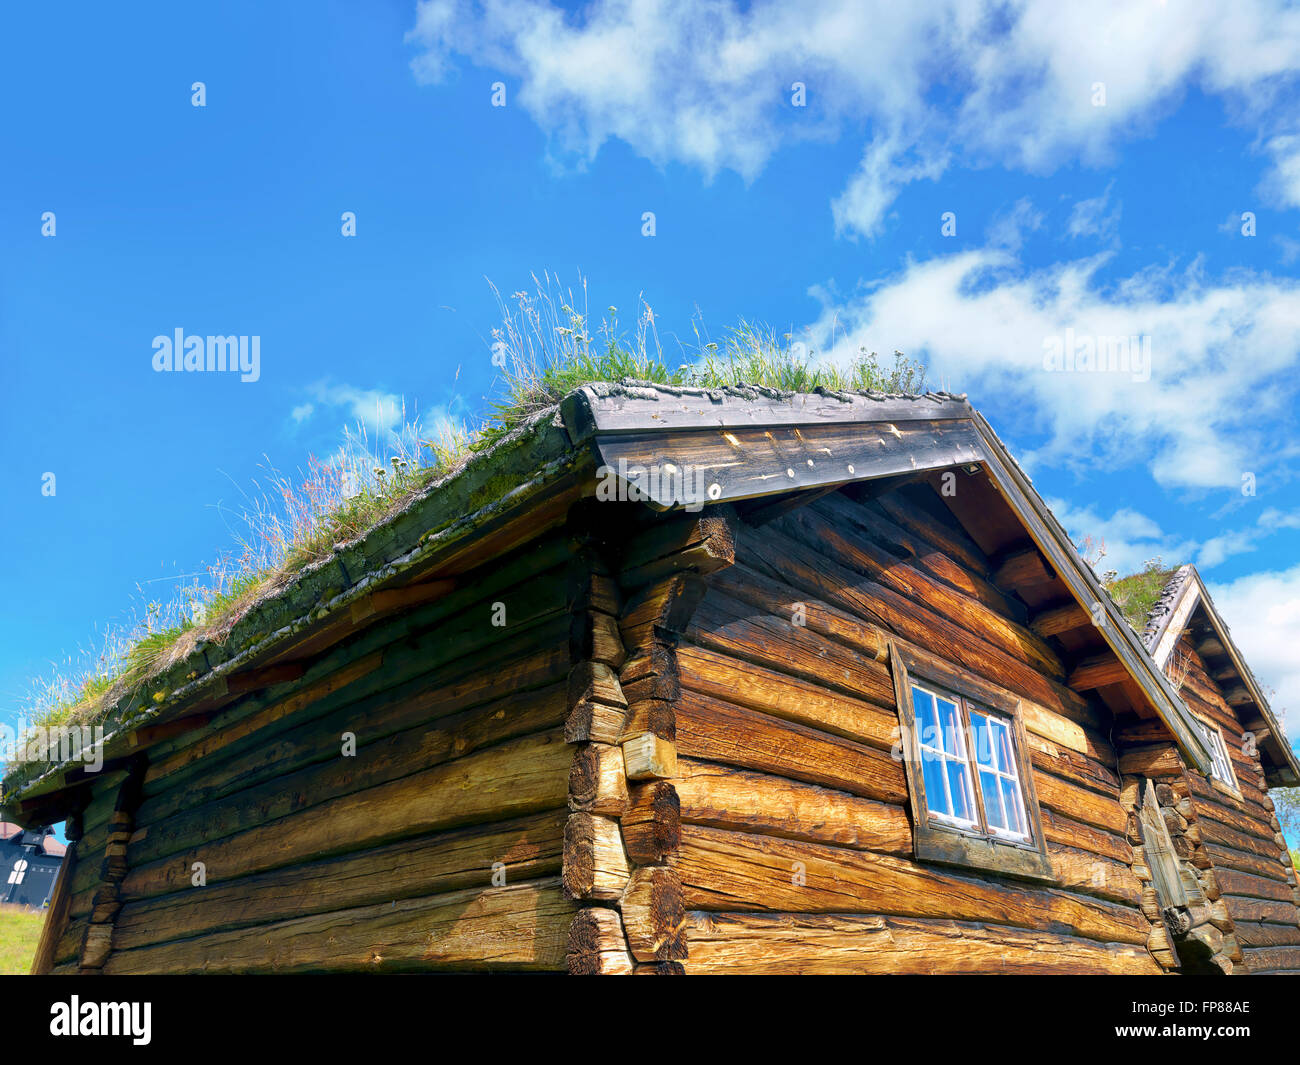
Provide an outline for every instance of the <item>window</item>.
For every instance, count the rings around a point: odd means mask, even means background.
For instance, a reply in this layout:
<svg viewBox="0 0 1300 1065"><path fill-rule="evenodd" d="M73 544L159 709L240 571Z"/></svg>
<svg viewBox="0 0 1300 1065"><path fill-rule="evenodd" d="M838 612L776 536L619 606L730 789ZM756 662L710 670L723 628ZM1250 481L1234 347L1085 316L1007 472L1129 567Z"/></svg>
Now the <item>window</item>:
<svg viewBox="0 0 1300 1065"><path fill-rule="evenodd" d="M927 805L931 820L1025 844L1030 840L1013 734L1013 723L955 694L913 682L910 687L918 750ZM972 777L978 780L978 795L971 785Z"/></svg>
<svg viewBox="0 0 1300 1065"><path fill-rule="evenodd" d="M1193 719L1212 756L1211 778L1220 782L1235 793L1239 790L1225 743L1220 729L1198 718Z"/></svg>
<svg viewBox="0 0 1300 1065"><path fill-rule="evenodd" d="M1036 879L1052 879L1031 778L1026 760L1026 743L1019 715L1018 698L917 649L894 644L891 653L900 719L904 727L905 765L914 818L914 842L916 858L978 868Z"/></svg>

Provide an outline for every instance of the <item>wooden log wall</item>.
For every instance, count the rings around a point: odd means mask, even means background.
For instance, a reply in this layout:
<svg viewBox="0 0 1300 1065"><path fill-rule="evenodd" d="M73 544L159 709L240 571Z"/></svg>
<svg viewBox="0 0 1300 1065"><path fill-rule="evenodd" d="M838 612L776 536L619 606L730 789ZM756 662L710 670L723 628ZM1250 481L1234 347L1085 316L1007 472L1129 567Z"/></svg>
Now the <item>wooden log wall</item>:
<svg viewBox="0 0 1300 1065"><path fill-rule="evenodd" d="M714 570L690 595L700 598L670 656L675 666L670 715L650 700L630 716L646 723L672 717L681 841L666 862L680 883L686 915L685 969L689 972L1161 972L1148 949L1152 926L1141 909L1143 886L1135 874L1108 711L1065 685L1065 666L1047 642L1024 625L1024 609L996 585L989 560L943 509L927 487L912 486L871 500L834 493L758 524L736 524L734 564ZM914 861L906 777L898 755L899 723L888 657L890 640L903 642L918 658L958 666L1020 698L1055 884L1039 885L996 874Z"/></svg>
<svg viewBox="0 0 1300 1065"><path fill-rule="evenodd" d="M53 950L53 972L475 971L494 970L565 971L575 904L567 890L566 853L581 820L605 817L607 768L586 758L592 780L573 772L575 748L565 738L573 716L573 657L604 665L614 624L589 624L597 609L614 610L609 580L597 580L570 530L556 530L465 576L309 660L301 679L249 693L220 711L209 726L159 741L129 770L108 774L91 789L69 889L68 921ZM596 892L610 890L600 831L592 831Z"/></svg>
<svg viewBox="0 0 1300 1065"><path fill-rule="evenodd" d="M602 652L596 643L576 660L570 686L571 708L565 736L577 746L570 781L570 822L566 830L565 883L567 893L585 905L570 930L569 971L581 974L677 974L686 956L686 916L680 877L668 861L680 845L680 799L675 783L681 771L676 742L680 686L677 643L704 593L703 577L734 560L734 514L725 508L702 515L679 515L657 520L647 513L594 564L597 572L617 575L618 616L607 618L601 604L590 605L591 620L578 623L585 629L611 631ZM607 506L590 516L593 530L615 524Z"/></svg>
<svg viewBox="0 0 1300 1065"><path fill-rule="evenodd" d="M1134 849L1133 871L1142 885L1142 911L1152 925L1147 947L1164 970L1186 973L1231 973L1242 959L1234 937L1234 927L1212 879L1203 877L1195 851L1199 838L1188 799L1180 798L1174 784L1185 775L1182 761L1172 741L1167 739L1146 753L1153 771L1143 775L1122 775L1121 803L1128 816L1128 837ZM1172 877L1186 904L1171 913L1170 900L1162 897L1153 867L1167 843L1172 852L1166 858L1173 869ZM1121 768L1128 764L1124 730L1117 733ZM1143 824L1142 807L1154 799L1152 827ZM1155 785L1149 794L1145 788L1148 781ZM1145 724L1143 730L1154 730L1154 724Z"/></svg>
<svg viewBox="0 0 1300 1065"><path fill-rule="evenodd" d="M1184 634L1176 650L1188 667L1179 692L1190 710L1219 727L1236 777L1238 795L1202 776L1184 771L1170 780L1177 800L1178 816L1188 822L1187 832L1192 846L1190 859L1218 894L1225 917L1232 922L1233 938L1226 946L1234 963L1253 973L1300 971L1300 896L1289 850L1268 794L1258 748L1248 740L1244 726L1225 698L1221 685L1212 679L1189 634Z"/></svg>

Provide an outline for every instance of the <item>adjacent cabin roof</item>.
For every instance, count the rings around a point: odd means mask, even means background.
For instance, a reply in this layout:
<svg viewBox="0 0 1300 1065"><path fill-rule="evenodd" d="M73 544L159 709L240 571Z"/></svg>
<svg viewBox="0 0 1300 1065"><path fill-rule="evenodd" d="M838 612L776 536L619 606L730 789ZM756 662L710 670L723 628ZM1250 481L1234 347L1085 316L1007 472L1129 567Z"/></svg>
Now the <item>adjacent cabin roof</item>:
<svg viewBox="0 0 1300 1065"><path fill-rule="evenodd" d="M1266 781L1272 786L1295 786L1300 784L1300 764L1267 700L1214 604L1195 565L1183 565L1171 575L1149 615L1141 637L1156 664L1163 669L1184 634L1191 632L1198 653L1203 658L1212 677L1220 686L1228 703L1241 719L1246 729L1254 734L1263 758Z"/></svg>
<svg viewBox="0 0 1300 1065"><path fill-rule="evenodd" d="M1165 723L1191 765L1207 773L1211 758L1188 710L986 420L959 394L787 393L764 387L705 389L626 382L583 386L526 421L454 473L432 483L411 505L359 539L338 546L330 558L305 569L237 621L223 642L199 644L188 657L120 699L105 715L104 769L109 772L158 739L206 726L220 708L247 692L313 680L320 652L383 617L443 595L459 576L565 521L572 503L595 492L601 470L630 482L636 469L703 471L703 500L685 499L685 477L667 476L642 481L649 505L663 509L817 493L858 482L880 482L955 469L988 481L980 488L1010 508L1037 550L1030 561L1073 599L1069 609L1093 621L1082 626L1088 640L1100 639L1106 662L1086 662L1075 671L1103 689L1131 691ZM16 763L3 781L5 811L22 824L54 823L76 808L75 793L93 780L82 764L47 765ZM1037 552L1051 564L1047 574Z"/></svg>
<svg viewBox="0 0 1300 1065"><path fill-rule="evenodd" d="M51 834L37 830L25 830L22 826L4 821L0 821L0 841L19 846L29 846L35 848L37 852L53 857L63 857L66 852L66 846Z"/></svg>

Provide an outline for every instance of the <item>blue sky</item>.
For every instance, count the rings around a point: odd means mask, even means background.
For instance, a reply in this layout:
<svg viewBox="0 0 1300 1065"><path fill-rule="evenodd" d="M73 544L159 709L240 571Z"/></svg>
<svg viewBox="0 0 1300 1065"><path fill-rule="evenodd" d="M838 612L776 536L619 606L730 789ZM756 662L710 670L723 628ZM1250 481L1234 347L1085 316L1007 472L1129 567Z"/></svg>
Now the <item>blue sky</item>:
<svg viewBox="0 0 1300 1065"><path fill-rule="evenodd" d="M97 626L125 621L231 545L231 512L271 465L290 471L339 446L344 425L380 422L400 402L427 420L481 410L494 385L488 338L500 318L488 279L509 294L544 270L589 281L592 310L615 304L628 322L644 296L662 337L690 338L696 313L715 335L743 318L789 330L827 357L900 349L929 363L932 384L967 392L1012 447L1073 535L1105 538L1103 569L1133 570L1149 557L1197 562L1253 667L1300 735L1300 577L1296 371L1300 358L1300 13L1264 0L1229 6L1180 3L925 5L607 2L566 10L529 0L436 3L135 5L128 15L89 5L60 13L6 5L0 44L0 373L5 614L0 622L0 713L14 717L33 678L95 643ZM152 340L175 331L260 336L260 376L154 373ZM1149 337L1150 374L1048 372L1044 345L1065 335ZM342 212L356 212L357 236L340 234ZM202 81L206 106L192 106L192 83Z"/></svg>

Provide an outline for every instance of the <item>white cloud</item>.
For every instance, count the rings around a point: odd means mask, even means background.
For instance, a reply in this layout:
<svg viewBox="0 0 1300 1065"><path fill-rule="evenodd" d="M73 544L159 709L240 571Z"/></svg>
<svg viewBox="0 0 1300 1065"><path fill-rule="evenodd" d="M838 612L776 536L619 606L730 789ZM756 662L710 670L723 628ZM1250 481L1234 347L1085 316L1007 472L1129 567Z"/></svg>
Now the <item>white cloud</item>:
<svg viewBox="0 0 1300 1065"><path fill-rule="evenodd" d="M404 399L400 395L376 389L364 389L349 385L329 382L317 382L307 389L314 402L305 402L293 408L291 416L296 424L301 424L321 411L327 411L333 416L342 418L345 422L363 428L368 435L377 438L401 428L407 419Z"/></svg>
<svg viewBox="0 0 1300 1065"><path fill-rule="evenodd" d="M1098 573L1113 570L1122 576L1137 572L1154 560L1165 568L1192 562L1203 573L1236 556L1256 550L1259 543L1279 530L1300 528L1300 511L1285 512L1269 507L1259 515L1255 525L1227 531L1203 541L1164 532L1152 518L1130 507L1120 507L1107 517L1094 505L1078 505L1055 497L1046 501L1050 510L1062 524L1080 552L1093 562ZM1099 559L1098 548L1105 548Z"/></svg>
<svg viewBox="0 0 1300 1065"><path fill-rule="evenodd" d="M1116 239L1122 206L1118 203L1108 210L1111 187L1108 187L1100 197L1082 200L1074 204L1067 225L1067 232L1072 237L1093 237L1103 241L1110 241Z"/></svg>
<svg viewBox="0 0 1300 1065"><path fill-rule="evenodd" d="M1159 559L1164 566L1179 564L1188 559L1195 548L1192 542L1164 533L1153 519L1130 508L1121 508L1106 518L1093 506L1077 506L1060 499L1046 500L1049 508L1079 549L1083 550L1085 538L1091 537L1094 550L1089 553L1089 561L1094 561L1099 574L1111 569L1123 576L1141 570L1149 560ZM1105 554L1098 560L1096 548L1104 544Z"/></svg>
<svg viewBox="0 0 1300 1065"><path fill-rule="evenodd" d="M1105 165L1121 141L1147 132L1192 89L1219 99L1233 120L1252 126L1271 169L1264 192L1282 204L1300 205L1300 140L1289 125L1287 106L1300 68L1300 11L1281 0L1245 0L1229 6L1210 0L1163 4L1100 0L1080 6L1037 0L1008 4L963 0L927 4L826 0L814 6L759 0L742 8L728 0L595 0L576 15L540 0L422 0L408 40L421 49L411 66L423 82L449 77L458 55L517 80L514 97L564 152L589 160L607 140L620 139L654 163L685 162L711 175L726 167L752 179L780 146L853 128L867 131L861 165L832 208L838 229L870 235L878 230L894 198L907 182L938 177L958 155L969 165L996 164L1042 174L1073 163ZM791 107L790 86L797 80L807 85L808 107ZM1096 84L1104 85L1105 106L1094 106Z"/></svg>
<svg viewBox="0 0 1300 1065"><path fill-rule="evenodd" d="M1048 441L1026 460L1105 469L1144 464L1162 486L1240 489L1243 471L1260 475L1284 461L1288 447L1277 439L1276 427L1295 401L1300 353L1300 282L1245 273L1214 281L1205 277L1198 262L1182 270L1155 267L1103 285L1096 276L1109 257L1101 255L1027 271L1006 250L985 248L908 264L900 273L844 299L813 288L825 308L807 332L815 348L828 353L834 326L836 358L858 352L901 350L928 363L931 382L970 393L975 406L994 407L1018 429L1044 431ZM1044 360L1057 344L1105 348L1108 338L1134 338L1131 361L1115 360L1124 372L1049 370Z"/></svg>
<svg viewBox="0 0 1300 1065"><path fill-rule="evenodd" d="M1021 198L1007 211L996 215L988 227L987 236L989 245L1017 252L1021 247L1026 233L1036 231L1042 227L1045 215L1035 209L1028 198Z"/></svg>
<svg viewBox="0 0 1300 1065"><path fill-rule="evenodd" d="M1285 134L1272 137L1266 146L1267 153L1272 157L1274 165L1263 186L1265 193L1285 205L1291 207L1300 207L1300 134Z"/></svg>
<svg viewBox="0 0 1300 1065"><path fill-rule="evenodd" d="M1277 693L1268 697L1275 711L1288 710L1284 726L1293 739L1300 735L1300 657L1296 653L1296 632L1300 630L1300 564L1286 570L1249 575L1227 583L1209 585L1210 594L1252 671L1266 691L1271 688Z"/></svg>

